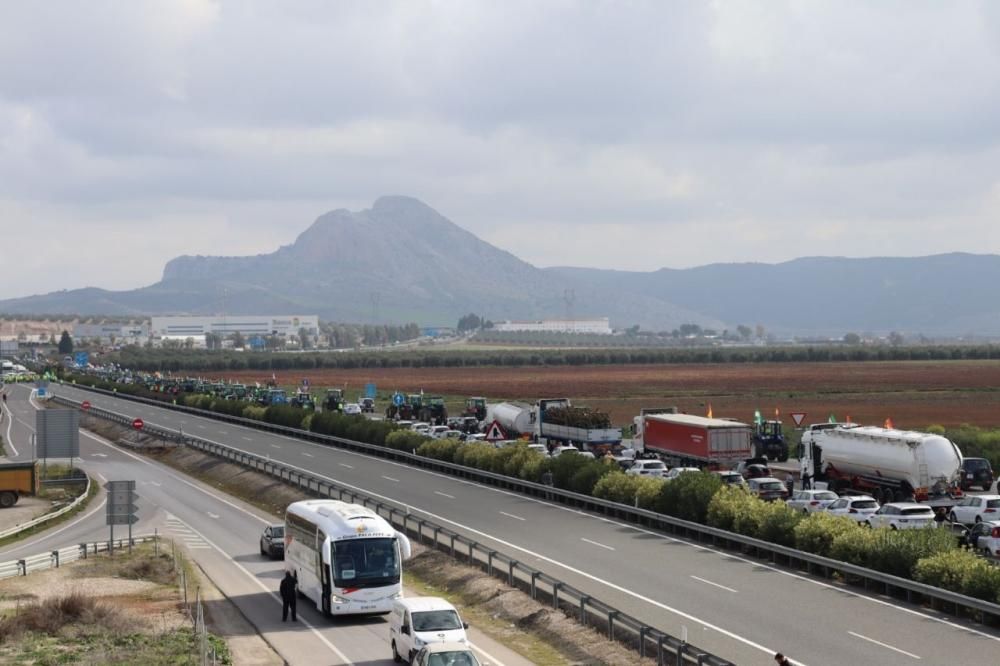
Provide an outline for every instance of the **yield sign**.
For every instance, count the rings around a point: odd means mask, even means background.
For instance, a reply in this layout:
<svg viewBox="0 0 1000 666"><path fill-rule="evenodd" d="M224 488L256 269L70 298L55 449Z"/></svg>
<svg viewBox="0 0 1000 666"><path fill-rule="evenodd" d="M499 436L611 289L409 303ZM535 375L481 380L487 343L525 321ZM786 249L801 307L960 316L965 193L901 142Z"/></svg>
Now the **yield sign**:
<svg viewBox="0 0 1000 666"><path fill-rule="evenodd" d="M506 434L500 424L495 419L489 426L486 431L485 439L491 442L506 440Z"/></svg>
<svg viewBox="0 0 1000 666"><path fill-rule="evenodd" d="M797 426L800 426L805 418L807 414L802 412L794 412L789 414Z"/></svg>

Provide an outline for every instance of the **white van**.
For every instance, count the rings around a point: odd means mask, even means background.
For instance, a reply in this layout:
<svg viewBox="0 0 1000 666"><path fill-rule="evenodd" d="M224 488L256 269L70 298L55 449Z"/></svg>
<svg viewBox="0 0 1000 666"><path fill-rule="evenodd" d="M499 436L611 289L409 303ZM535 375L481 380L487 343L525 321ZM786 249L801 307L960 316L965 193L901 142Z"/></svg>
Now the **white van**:
<svg viewBox="0 0 1000 666"><path fill-rule="evenodd" d="M467 644L466 630L469 625L462 621L456 609L446 600L433 597L402 598L394 602L389 620L390 628L390 639L394 662L398 663L402 661L412 662L414 656L421 648L430 643L443 642L454 642Z"/></svg>

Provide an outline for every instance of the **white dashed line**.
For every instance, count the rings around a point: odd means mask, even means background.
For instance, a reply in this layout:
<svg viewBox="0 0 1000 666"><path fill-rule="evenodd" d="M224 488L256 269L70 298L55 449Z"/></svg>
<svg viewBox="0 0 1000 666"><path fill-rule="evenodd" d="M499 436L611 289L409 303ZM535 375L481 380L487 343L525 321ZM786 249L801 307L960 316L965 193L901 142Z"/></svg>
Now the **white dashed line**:
<svg viewBox="0 0 1000 666"><path fill-rule="evenodd" d="M499 513L508 517L521 521L525 521L526 519L522 517L502 511L499 511Z"/></svg>
<svg viewBox="0 0 1000 666"><path fill-rule="evenodd" d="M581 541L612 551L616 550L615 548L595 541L590 540L586 538L581 538Z"/></svg>
<svg viewBox="0 0 1000 666"><path fill-rule="evenodd" d="M444 493L439 491L435 491L434 490L435 494L451 499L455 499L455 496Z"/></svg>
<svg viewBox="0 0 1000 666"><path fill-rule="evenodd" d="M848 634L861 639L915 659L919 660L922 658L917 655L900 649L890 645L849 630Z"/></svg>
<svg viewBox="0 0 1000 666"><path fill-rule="evenodd" d="M730 592L737 593L737 590L708 580L694 575L690 575L690 578L694 579L700 582L720 588Z"/></svg>
<svg viewBox="0 0 1000 666"><path fill-rule="evenodd" d="M382 474L382 478L393 482L399 482L399 480L395 478L383 475Z"/></svg>

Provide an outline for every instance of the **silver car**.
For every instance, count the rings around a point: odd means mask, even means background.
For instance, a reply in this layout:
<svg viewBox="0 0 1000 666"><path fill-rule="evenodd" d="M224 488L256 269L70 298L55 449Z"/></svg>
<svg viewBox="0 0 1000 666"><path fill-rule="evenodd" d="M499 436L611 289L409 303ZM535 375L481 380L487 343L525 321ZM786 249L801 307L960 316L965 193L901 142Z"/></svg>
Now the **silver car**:
<svg viewBox="0 0 1000 666"><path fill-rule="evenodd" d="M804 513L809 513L822 511L839 498L837 494L828 490L810 490L806 490L794 491L792 498L786 501L788 507Z"/></svg>

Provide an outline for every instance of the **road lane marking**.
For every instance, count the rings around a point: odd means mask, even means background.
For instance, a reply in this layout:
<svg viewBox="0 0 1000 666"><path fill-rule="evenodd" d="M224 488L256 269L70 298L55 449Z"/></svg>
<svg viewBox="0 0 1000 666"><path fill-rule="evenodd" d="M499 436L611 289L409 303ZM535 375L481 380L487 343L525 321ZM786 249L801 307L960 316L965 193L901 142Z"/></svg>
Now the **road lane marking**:
<svg viewBox="0 0 1000 666"><path fill-rule="evenodd" d="M310 457L310 458L314 457L313 454L312 454L305 452L301 452L302 455L306 457Z"/></svg>
<svg viewBox="0 0 1000 666"><path fill-rule="evenodd" d="M351 465L344 463L339 463L340 466L350 469L354 469L355 468Z"/></svg>
<svg viewBox="0 0 1000 666"><path fill-rule="evenodd" d="M615 548L595 541L585 538L581 538L581 541L583 541L596 546L612 551L616 550Z"/></svg>
<svg viewBox="0 0 1000 666"><path fill-rule="evenodd" d="M733 593L737 593L737 590L714 582L694 575L690 575L691 578L701 582L707 584L726 590Z"/></svg>
<svg viewBox="0 0 1000 666"><path fill-rule="evenodd" d="M861 639L910 657L915 659L920 660L920 656L903 650L882 642L849 630L848 634Z"/></svg>
<svg viewBox="0 0 1000 666"><path fill-rule="evenodd" d="M197 427L201 429L206 429L206 426L205 426L201 424L197 424Z"/></svg>
<svg viewBox="0 0 1000 666"><path fill-rule="evenodd" d="M224 435L228 435L228 431L219 430L218 433Z"/></svg>
<svg viewBox="0 0 1000 666"><path fill-rule="evenodd" d="M6 410L8 419L7 428L7 436L5 442L8 447L13 451L15 456L20 455L12 443L11 430L15 417L5 403L3 403L1 408Z"/></svg>
<svg viewBox="0 0 1000 666"><path fill-rule="evenodd" d="M211 512L206 512L207 515L211 518L216 520L220 518L220 516Z"/></svg>
<svg viewBox="0 0 1000 666"><path fill-rule="evenodd" d="M398 483L399 481L399 479L383 475L382 474L382 478L390 481Z"/></svg>
<svg viewBox="0 0 1000 666"><path fill-rule="evenodd" d="M455 496L444 493L439 491L435 491L434 490L435 494L445 497L449 499L455 499Z"/></svg>
<svg viewBox="0 0 1000 666"><path fill-rule="evenodd" d="M253 441L253 439L249 437L243 436L242 439L246 441Z"/></svg>
<svg viewBox="0 0 1000 666"><path fill-rule="evenodd" d="M522 517L502 511L499 511L499 513L508 517L521 521L525 521L526 519Z"/></svg>
<svg viewBox="0 0 1000 666"><path fill-rule="evenodd" d="M273 444L269 445L273 448L277 449L281 449L282 447L279 445L271 443Z"/></svg>

